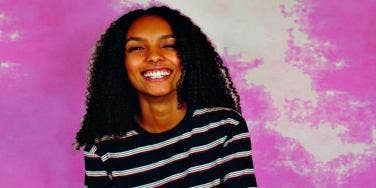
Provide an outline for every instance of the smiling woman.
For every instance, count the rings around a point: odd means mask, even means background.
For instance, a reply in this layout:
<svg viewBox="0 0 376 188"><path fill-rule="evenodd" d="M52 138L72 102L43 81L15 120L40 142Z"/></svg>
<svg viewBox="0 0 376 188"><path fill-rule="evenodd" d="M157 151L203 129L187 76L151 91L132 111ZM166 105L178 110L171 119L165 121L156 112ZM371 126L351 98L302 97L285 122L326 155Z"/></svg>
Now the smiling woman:
<svg viewBox="0 0 376 188"><path fill-rule="evenodd" d="M207 38L189 18L167 7L152 7L154 8L135 10L124 15L114 22L97 43L90 68L90 80L86 102L87 106L81 129L77 134L77 148L84 146L85 171L85 185L89 187L238 187L256 187L256 182L251 153L251 146L247 126L241 114L238 95L232 84L227 69Z"/></svg>
<svg viewBox="0 0 376 188"><path fill-rule="evenodd" d="M175 46L175 41L172 30L167 22L163 18L155 16L144 16L134 21L127 32L125 60L125 64L130 82L137 91L141 110L140 116L144 117L143 119L149 122L142 122L141 119L137 119L142 127L151 132L161 132L174 126L180 121L186 112L186 106L181 110L176 110L177 102L177 83L181 76L181 71L182 67Z"/></svg>

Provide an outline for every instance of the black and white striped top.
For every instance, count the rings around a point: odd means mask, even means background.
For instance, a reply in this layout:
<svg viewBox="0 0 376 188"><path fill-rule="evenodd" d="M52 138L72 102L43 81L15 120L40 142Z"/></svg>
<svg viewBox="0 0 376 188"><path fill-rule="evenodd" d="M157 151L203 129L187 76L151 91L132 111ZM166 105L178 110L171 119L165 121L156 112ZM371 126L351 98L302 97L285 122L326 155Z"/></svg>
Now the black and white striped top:
<svg viewBox="0 0 376 188"><path fill-rule="evenodd" d="M149 133L134 123L134 130L130 131L121 138L115 141L109 137L103 137L94 144L85 146L84 150L85 170L85 184L88 188L119 187L177 187L181 188L186 187L257 187L252 159L251 144L246 123L240 114L230 109L219 107L215 108L193 109L189 108L183 120L174 128L162 133Z"/></svg>

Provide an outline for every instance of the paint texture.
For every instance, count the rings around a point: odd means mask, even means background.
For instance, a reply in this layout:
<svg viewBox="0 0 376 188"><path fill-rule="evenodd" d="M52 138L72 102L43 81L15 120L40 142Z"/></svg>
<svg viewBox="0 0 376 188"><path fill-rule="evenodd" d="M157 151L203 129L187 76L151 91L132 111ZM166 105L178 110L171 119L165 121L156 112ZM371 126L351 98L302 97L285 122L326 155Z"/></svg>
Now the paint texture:
<svg viewBox="0 0 376 188"><path fill-rule="evenodd" d="M252 140L256 176L260 187L376 187L376 63L376 2L372 0L329 0L233 1L185 1L146 1L114 0L51 1L33 0L27 4L18 0L2 0L0 4L0 91L0 159L2 167L0 174L1 187L83 187L83 154L73 150L72 144L84 113L84 106L88 60L96 41L112 20L126 11L151 4L165 4L178 9L190 17L208 34L228 66L241 98L243 113L248 123Z"/></svg>

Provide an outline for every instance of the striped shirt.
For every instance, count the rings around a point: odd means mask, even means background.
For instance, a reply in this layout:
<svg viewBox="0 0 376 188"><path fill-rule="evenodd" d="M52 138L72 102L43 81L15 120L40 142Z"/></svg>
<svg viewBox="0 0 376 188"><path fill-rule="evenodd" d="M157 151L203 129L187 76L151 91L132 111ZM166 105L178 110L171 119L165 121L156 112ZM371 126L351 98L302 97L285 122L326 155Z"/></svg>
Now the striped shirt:
<svg viewBox="0 0 376 188"><path fill-rule="evenodd" d="M228 108L217 107L213 108L194 109L188 108L186 115L180 123L172 129L162 133L149 133L134 122L133 129L119 139L115 140L108 136L96 140L95 144L89 144L84 147L85 175L85 184L87 188L124 187L198 187L257 187L253 164L250 139L246 123L240 114Z"/></svg>

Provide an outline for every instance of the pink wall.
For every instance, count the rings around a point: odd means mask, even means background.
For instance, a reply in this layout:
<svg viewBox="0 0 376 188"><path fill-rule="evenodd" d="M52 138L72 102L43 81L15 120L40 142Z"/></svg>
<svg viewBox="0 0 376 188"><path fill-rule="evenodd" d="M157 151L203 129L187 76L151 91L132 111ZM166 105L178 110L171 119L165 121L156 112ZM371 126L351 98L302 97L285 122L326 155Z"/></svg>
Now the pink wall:
<svg viewBox="0 0 376 188"><path fill-rule="evenodd" d="M353 1L349 0L300 0L293 2L288 0L280 2L275 12L282 17L282 30L268 30L271 34L282 33L285 38L271 38L271 44L282 43L281 47L277 48L281 55L248 54L250 58L244 58L247 52L241 51L236 54L219 49L229 66L241 96L244 114L248 121L253 143L256 173L260 187L376 187L376 115L376 57L376 3L372 0ZM83 166L82 153L74 151L71 146L84 112L84 101L86 78L87 60L98 37L112 20L120 14L118 1L90 0L72 1L49 1L35 0L27 2L16 0L2 0L0 4L0 139L0 159L1 163L0 178L1 187L83 187ZM230 2L220 1L222 8L214 10L220 12L231 6ZM121 1L123 10L135 5L130 1ZM260 35L256 32L244 30L244 35ZM267 51L276 46L268 45L261 51ZM252 11L253 18L259 14ZM265 25L255 25L256 29ZM258 51L256 47L248 51Z"/></svg>

